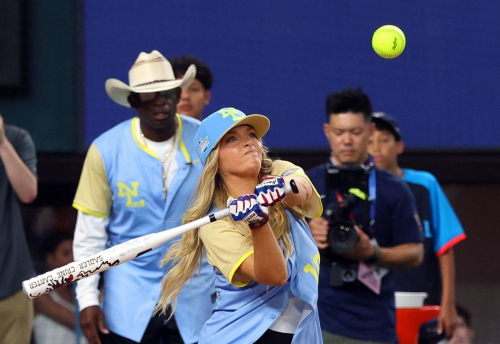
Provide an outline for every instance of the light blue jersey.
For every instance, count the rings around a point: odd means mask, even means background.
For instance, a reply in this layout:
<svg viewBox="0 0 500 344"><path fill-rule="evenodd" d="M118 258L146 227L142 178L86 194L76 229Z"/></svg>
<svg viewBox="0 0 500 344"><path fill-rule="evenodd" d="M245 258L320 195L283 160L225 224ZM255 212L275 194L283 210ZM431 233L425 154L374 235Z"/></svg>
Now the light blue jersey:
<svg viewBox="0 0 500 344"><path fill-rule="evenodd" d="M178 168L168 190L168 198L164 199L162 184L163 172L162 163L151 150L144 146L135 133L133 120L123 122L96 139L94 143L101 156L112 195L111 208L109 212L108 239L107 248L137 237L179 226L183 215L191 199L203 166L199 161L192 161L197 156L191 144L200 122L178 114L179 132L182 138L175 156ZM133 260L106 271L103 295L103 310L108 328L113 332L136 341L140 341L151 318L160 295L161 283L166 268L160 269L157 265L173 242L169 242L156 249L151 251ZM189 281L179 295L175 318L183 340L189 344L199 341L199 333L205 321L211 315L214 274L210 265L204 264L201 276L195 275L192 283Z"/></svg>
<svg viewBox="0 0 500 344"><path fill-rule="evenodd" d="M286 210L290 222L294 251L287 262L288 276L287 283L282 286L267 286L253 281L243 287L232 286L225 277L218 271L216 281L216 288L218 296L212 317L206 323L202 331L200 344L253 343L262 336L277 319L288 303L290 297L295 296L305 301L308 314L299 324L293 338L293 343L306 344L322 343L322 338L317 308L319 261L319 252L309 229L305 223L290 211Z"/></svg>

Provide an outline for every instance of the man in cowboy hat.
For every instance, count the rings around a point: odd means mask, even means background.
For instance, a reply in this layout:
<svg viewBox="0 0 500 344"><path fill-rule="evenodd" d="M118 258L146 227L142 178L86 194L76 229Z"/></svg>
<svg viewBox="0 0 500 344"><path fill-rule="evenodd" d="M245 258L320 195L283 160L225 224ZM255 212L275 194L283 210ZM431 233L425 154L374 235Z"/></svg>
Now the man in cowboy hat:
<svg viewBox="0 0 500 344"><path fill-rule="evenodd" d="M74 258L78 260L107 248L137 237L179 226L202 169L192 144L194 136L199 126L200 121L175 113L181 91L190 85L196 74L196 66L190 66L182 79L176 80L170 63L157 51L140 54L129 72L129 85L115 79L107 79L105 87L110 99L123 106L130 107L137 111L138 116L119 124L95 139L88 151L73 205L78 211L74 245ZM214 275L206 264L199 275L182 291L174 318L168 322L168 315L152 315L160 294L162 276L166 273L157 266L171 243L167 243L160 248L150 251L131 261L106 271L102 300L102 311L99 305L98 276L93 276L79 281L76 290L80 312L80 323L84 333L91 343L100 343L100 338L110 343L159 343L161 339L166 343L193 343L199 341L199 331L210 315L212 306L211 298Z"/></svg>

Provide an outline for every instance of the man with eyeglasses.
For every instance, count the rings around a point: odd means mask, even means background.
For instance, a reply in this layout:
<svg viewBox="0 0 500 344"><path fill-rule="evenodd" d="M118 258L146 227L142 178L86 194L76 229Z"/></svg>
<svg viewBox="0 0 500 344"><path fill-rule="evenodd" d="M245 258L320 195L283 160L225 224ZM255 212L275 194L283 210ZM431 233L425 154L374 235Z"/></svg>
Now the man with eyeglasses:
<svg viewBox="0 0 500 344"><path fill-rule="evenodd" d="M176 79L170 63L158 50L140 54L129 72L129 85L115 79L107 79L105 87L111 99L120 105L133 108L138 116L119 124L95 139L88 151L73 205L78 211L73 249L75 261L107 248L137 237L179 226L202 170L193 145L193 138L199 126L199 121L176 113L181 91L189 86L195 77L196 67L192 64L181 79ZM193 343L199 340L199 333L204 323L211 315L214 274L206 264L181 293L175 316L167 322L169 314L152 314L160 294L162 277L166 273L157 265L172 243L166 243L159 248L148 252L133 260L105 272L101 307L99 303L98 275L78 281L76 292L79 305L82 330L91 343L166 343Z"/></svg>

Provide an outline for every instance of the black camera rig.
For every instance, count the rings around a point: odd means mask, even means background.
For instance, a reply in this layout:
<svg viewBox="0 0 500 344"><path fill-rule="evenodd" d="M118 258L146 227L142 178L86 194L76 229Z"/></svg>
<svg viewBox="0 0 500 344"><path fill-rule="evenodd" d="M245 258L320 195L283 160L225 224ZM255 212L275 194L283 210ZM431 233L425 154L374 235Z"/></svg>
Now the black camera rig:
<svg viewBox="0 0 500 344"><path fill-rule="evenodd" d="M331 165L327 168L326 179L327 198L324 214L329 222L329 230L328 237L329 247L335 252L343 252L351 250L359 240L354 225L358 225L362 229L366 228L369 221L369 207L365 207L367 212L361 221L355 221L352 211L360 200L368 201L368 183L370 170L359 164L343 164L341 165Z"/></svg>

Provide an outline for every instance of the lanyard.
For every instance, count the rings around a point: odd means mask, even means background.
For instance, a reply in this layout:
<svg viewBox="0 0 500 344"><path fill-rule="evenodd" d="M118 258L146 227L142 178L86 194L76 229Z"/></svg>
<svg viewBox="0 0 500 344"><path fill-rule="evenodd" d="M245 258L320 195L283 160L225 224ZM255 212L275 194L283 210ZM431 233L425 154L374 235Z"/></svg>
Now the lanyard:
<svg viewBox="0 0 500 344"><path fill-rule="evenodd" d="M374 166L372 166L370 172L368 186L369 184L369 191L370 213L370 217L369 228L370 232L374 237L375 232L374 228L375 222L375 217L376 195L376 170Z"/></svg>

